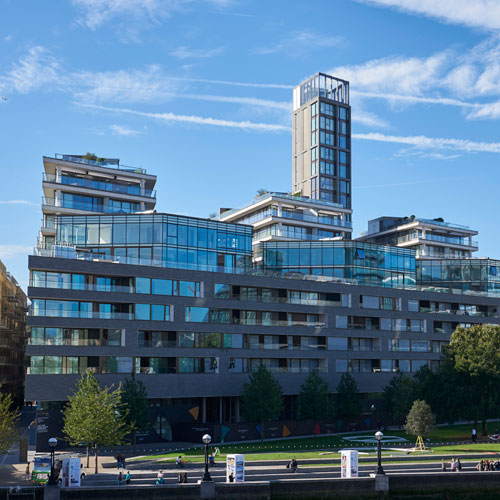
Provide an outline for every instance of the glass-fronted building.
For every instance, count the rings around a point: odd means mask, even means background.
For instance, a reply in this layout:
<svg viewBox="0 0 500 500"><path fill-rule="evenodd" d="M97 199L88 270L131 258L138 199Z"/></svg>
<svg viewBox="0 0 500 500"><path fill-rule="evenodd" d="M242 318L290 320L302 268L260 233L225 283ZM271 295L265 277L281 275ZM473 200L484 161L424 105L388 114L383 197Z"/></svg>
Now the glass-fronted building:
<svg viewBox="0 0 500 500"><path fill-rule="evenodd" d="M266 271L274 271L282 274L293 273L332 277L347 280L354 283L386 287L405 288L415 287L416 282L415 259L414 250L369 244L353 241L325 241L323 242L264 242L260 244L260 253L262 257L261 266Z"/></svg>
<svg viewBox="0 0 500 500"><path fill-rule="evenodd" d="M60 255L74 254L84 258L108 259L123 263L151 265L184 269L215 270L220 269L230 272L237 269L241 271L251 268L252 228L249 226L168 214L133 214L129 215L105 216L58 216L57 221L57 245L49 252L41 252L41 254Z"/></svg>

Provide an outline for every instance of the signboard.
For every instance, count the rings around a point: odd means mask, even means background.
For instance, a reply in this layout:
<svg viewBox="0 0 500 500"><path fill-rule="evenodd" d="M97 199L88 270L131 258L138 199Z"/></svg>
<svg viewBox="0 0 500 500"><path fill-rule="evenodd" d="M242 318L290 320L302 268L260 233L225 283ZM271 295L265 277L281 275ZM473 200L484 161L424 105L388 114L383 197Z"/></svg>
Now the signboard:
<svg viewBox="0 0 500 500"><path fill-rule="evenodd" d="M240 454L236 454L232 455L227 455L226 482L244 482L244 455Z"/></svg>
<svg viewBox="0 0 500 500"><path fill-rule="evenodd" d="M62 480L61 487L80 487L81 465L80 458L74 457L64 457L62 460L61 478Z"/></svg>
<svg viewBox="0 0 500 500"><path fill-rule="evenodd" d="M358 450L341 450L341 478L351 478L358 477Z"/></svg>
<svg viewBox="0 0 500 500"><path fill-rule="evenodd" d="M32 478L34 485L45 485L49 478L51 467L51 461L50 457L35 457L33 467Z"/></svg>

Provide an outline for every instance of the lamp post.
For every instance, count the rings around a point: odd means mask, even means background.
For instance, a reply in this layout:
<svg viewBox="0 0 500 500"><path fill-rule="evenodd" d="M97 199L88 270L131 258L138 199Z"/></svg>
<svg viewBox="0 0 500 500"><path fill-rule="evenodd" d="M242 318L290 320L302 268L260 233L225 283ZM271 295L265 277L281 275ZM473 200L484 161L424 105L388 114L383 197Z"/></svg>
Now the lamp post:
<svg viewBox="0 0 500 500"><path fill-rule="evenodd" d="M385 474L381 463L381 442L383 438L383 434L380 430L375 433L375 437L377 440L377 447L378 463L376 471L376 474Z"/></svg>
<svg viewBox="0 0 500 500"><path fill-rule="evenodd" d="M209 471L208 466L208 447L211 441L211 437L209 434L205 434L202 438L202 440L205 445L205 470L203 478L203 481L212 481Z"/></svg>
<svg viewBox="0 0 500 500"><path fill-rule="evenodd" d="M55 477L54 471L55 461L55 448L57 445L57 439L55 438L50 438L48 441L51 451L51 463L50 474L49 479L47 485L53 486L57 486L57 481Z"/></svg>

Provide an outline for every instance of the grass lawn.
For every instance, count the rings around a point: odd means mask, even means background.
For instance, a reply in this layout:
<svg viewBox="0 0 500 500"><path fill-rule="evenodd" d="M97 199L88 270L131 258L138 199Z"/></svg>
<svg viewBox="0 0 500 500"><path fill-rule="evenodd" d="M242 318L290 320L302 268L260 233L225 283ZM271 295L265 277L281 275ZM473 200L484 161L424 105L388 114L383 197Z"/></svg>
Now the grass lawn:
<svg viewBox="0 0 500 500"><path fill-rule="evenodd" d="M340 456L335 452L342 448L351 447L361 448L366 447L367 451L374 449L375 443L365 443L349 439L356 436L371 436L374 430L343 436L337 435L273 440L261 443L240 443L232 445L219 445L221 455L217 458L218 462L225 459L226 454L241 453L247 455L246 460L280 460L289 459L291 455L295 455L297 459L316 458L334 458ZM472 426L469 424L438 426L435 431L425 438L430 440L433 453L445 454L450 453L464 454L471 453L500 453L500 443L487 443L447 445L451 442L470 440ZM186 462L198 462L203 461L203 447L195 448L137 458L138 460L157 459L163 459L167 462L173 460L181 453ZM415 437L408 435L403 430L391 431L385 431L386 436L398 436L406 439L411 443L415 442ZM407 443L400 443L388 441L382 446L396 448ZM497 426L500 426L499 422L489 422L488 430L491 435Z"/></svg>

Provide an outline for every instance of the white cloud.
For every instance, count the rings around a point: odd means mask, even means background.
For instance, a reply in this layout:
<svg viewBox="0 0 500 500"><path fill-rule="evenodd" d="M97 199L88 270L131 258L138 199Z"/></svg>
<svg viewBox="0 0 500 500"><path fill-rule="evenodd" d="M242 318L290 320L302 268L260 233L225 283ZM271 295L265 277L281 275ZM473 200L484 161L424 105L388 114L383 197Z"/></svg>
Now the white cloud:
<svg viewBox="0 0 500 500"><path fill-rule="evenodd" d="M495 102L482 105L478 106L474 111L470 112L467 116L467 118L474 119L500 119L500 101Z"/></svg>
<svg viewBox="0 0 500 500"><path fill-rule="evenodd" d="M448 23L464 25L470 27L496 31L500 29L500 3L496 0L356 0L363 3L384 7L388 7L403 12L420 15L437 19Z"/></svg>
<svg viewBox="0 0 500 500"><path fill-rule="evenodd" d="M185 46L180 46L169 53L178 59L182 60L189 59L200 59L211 58L221 54L225 50L221 47L210 49L191 49Z"/></svg>
<svg viewBox="0 0 500 500"><path fill-rule="evenodd" d="M105 72L82 72L75 74L77 89L74 94L76 99L91 102L99 101L132 102L145 102L165 98L180 87L173 80L166 76L159 66L153 65L147 67L143 70L124 70Z"/></svg>
<svg viewBox="0 0 500 500"><path fill-rule="evenodd" d="M29 49L27 54L21 57L18 62L14 64L12 68L3 75L0 75L0 90L12 92L25 93L49 86L55 88L62 89L67 82L67 79L58 60L51 55L44 47L36 46Z"/></svg>
<svg viewBox="0 0 500 500"><path fill-rule="evenodd" d="M8 259L15 258L20 256L27 255L31 253L33 249L31 246L27 246L10 244L0 244L0 259Z"/></svg>
<svg viewBox="0 0 500 500"><path fill-rule="evenodd" d="M380 133L357 133L351 135L355 139L410 145L423 150L450 150L471 153L481 152L500 153L500 142L476 142L465 139L445 138L437 138L422 136L400 136L388 135Z"/></svg>
<svg viewBox="0 0 500 500"><path fill-rule="evenodd" d="M77 20L78 23L90 29L94 30L106 23L114 19L127 18L136 25L142 21L147 20L156 22L171 15L175 12L183 10L190 4L194 3L196 0L72 0L72 3L81 10L82 14ZM224 7L230 4L230 0L197 0L219 7Z"/></svg>
<svg viewBox="0 0 500 500"><path fill-rule="evenodd" d="M114 124L110 126L111 132L112 130L113 135L122 136L133 136L138 135L143 133L140 131L135 130L125 126Z"/></svg>
<svg viewBox="0 0 500 500"><path fill-rule="evenodd" d="M290 37L288 37L283 39L274 45L267 47L257 49L256 53L264 55L281 52L285 52L291 55L295 56L300 53L317 49L331 48L338 45L344 41L343 37L339 36L323 36L313 32L303 31L293 33Z"/></svg>
<svg viewBox="0 0 500 500"><path fill-rule="evenodd" d="M389 126L388 122L384 120L374 113L365 111L361 109L357 108L352 115L352 121L355 123L359 123L367 126L385 128Z"/></svg>
<svg viewBox="0 0 500 500"><path fill-rule="evenodd" d="M0 204L7 205L19 205L40 206L40 204L27 200L17 199L19 200L0 200Z"/></svg>
<svg viewBox="0 0 500 500"><path fill-rule="evenodd" d="M278 124L258 123L247 121L238 121L226 120L209 117L202 117L194 115L180 115L168 112L164 113L155 113L138 111L126 108L114 108L97 105L87 104L81 106L92 109L117 113L126 114L153 119L165 123L180 122L203 125L240 129L250 131L283 132L283 131L290 132L290 127Z"/></svg>

